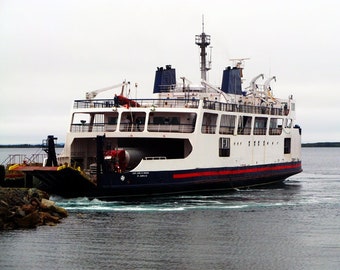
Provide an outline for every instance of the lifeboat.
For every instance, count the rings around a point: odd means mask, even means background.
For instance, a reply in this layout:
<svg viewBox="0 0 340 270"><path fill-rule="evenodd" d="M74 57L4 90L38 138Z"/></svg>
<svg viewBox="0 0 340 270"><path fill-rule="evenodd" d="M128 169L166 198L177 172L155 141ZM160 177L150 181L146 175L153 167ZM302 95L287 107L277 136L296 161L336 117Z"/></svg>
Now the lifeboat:
<svg viewBox="0 0 340 270"><path fill-rule="evenodd" d="M122 95L119 95L118 97L118 101L119 105L124 106L128 107L126 108L133 107L140 107L140 104L137 102L126 97Z"/></svg>

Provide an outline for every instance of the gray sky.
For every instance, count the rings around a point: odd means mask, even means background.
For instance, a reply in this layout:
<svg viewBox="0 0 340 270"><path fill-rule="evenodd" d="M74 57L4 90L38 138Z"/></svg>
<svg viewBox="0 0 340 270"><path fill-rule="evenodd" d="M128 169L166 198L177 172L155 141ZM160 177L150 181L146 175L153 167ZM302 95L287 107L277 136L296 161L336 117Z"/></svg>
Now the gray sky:
<svg viewBox="0 0 340 270"><path fill-rule="evenodd" d="M85 98L85 92L120 83L125 79L138 84L137 97L148 97L152 92L154 74L157 67L169 64L176 68L177 77L184 76L194 82L199 82L199 50L194 42L195 35L201 33L202 13L205 18L205 32L211 35L212 55L212 68L208 76L210 82L220 86L223 69L230 64L229 58L251 58L246 63L244 74L246 87L252 78L261 73L267 76L275 75L278 81L272 85L275 96L285 98L292 93L297 101L297 122L303 129L302 142L340 141L340 52L340 20L338 0L256 0L233 1L225 0L173 0L169 1L115 0L60 0L56 1L38 0L0 0L0 144L23 143L38 143L49 134L57 136L60 142L64 142L73 100ZM97 96L103 98L113 96L113 90Z"/></svg>

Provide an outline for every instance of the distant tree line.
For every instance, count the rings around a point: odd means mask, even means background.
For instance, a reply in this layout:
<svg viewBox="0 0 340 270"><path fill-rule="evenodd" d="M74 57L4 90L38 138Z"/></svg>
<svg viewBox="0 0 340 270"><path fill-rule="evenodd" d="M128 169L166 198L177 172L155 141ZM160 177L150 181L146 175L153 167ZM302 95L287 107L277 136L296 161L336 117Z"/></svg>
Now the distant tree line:
<svg viewBox="0 0 340 270"><path fill-rule="evenodd" d="M44 146L41 144L10 144L6 145L0 145L0 148L41 148ZM55 144L56 149L57 148L61 148L64 147L64 144L58 143L60 144Z"/></svg>
<svg viewBox="0 0 340 270"><path fill-rule="evenodd" d="M319 142L315 143L304 143L303 142L302 147L340 147L340 142Z"/></svg>

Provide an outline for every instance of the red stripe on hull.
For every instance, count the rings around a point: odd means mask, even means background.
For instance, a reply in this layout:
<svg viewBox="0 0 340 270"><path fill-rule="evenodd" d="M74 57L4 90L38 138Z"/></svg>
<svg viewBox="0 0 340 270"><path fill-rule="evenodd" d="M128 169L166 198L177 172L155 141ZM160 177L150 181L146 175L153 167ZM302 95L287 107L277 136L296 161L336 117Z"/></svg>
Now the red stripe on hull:
<svg viewBox="0 0 340 270"><path fill-rule="evenodd" d="M296 168L300 168L301 166L301 162L298 163L282 165L277 165L261 167L255 167L243 169L234 169L215 171L189 172L191 173L178 173L173 175L173 179L193 178L196 177L214 176L229 175L241 174L248 173L255 173L268 171L277 170L275 171L290 169Z"/></svg>

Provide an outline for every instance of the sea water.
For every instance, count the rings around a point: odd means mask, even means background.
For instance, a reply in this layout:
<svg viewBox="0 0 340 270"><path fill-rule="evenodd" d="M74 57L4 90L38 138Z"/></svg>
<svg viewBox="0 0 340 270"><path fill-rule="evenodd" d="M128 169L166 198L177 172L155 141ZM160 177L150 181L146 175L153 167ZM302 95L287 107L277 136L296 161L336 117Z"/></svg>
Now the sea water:
<svg viewBox="0 0 340 270"><path fill-rule="evenodd" d="M290 177L284 185L271 188L251 189L205 195L188 195L154 198L131 201L112 201L90 200L86 198L68 199L52 197L57 204L67 209L70 216L54 227L45 226L30 230L0 231L0 269L197 269L340 269L340 148L302 148L304 173Z"/></svg>

